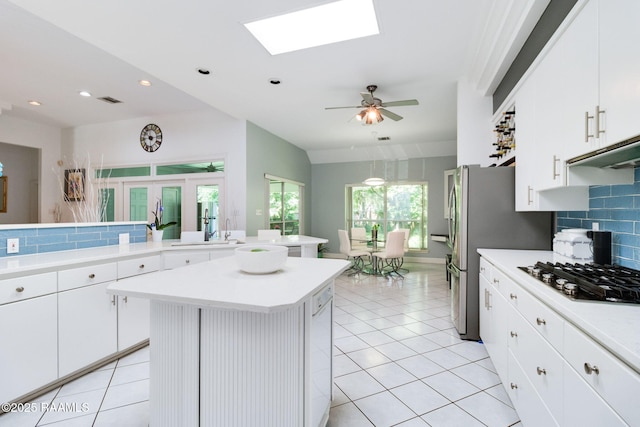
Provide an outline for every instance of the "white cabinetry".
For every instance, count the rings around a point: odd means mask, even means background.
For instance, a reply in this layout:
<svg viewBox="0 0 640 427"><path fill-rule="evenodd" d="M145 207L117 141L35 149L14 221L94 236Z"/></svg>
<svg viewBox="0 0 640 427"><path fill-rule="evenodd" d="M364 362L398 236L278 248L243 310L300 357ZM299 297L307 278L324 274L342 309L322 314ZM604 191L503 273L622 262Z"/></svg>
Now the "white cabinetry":
<svg viewBox="0 0 640 427"><path fill-rule="evenodd" d="M640 133L638 122L640 115L640 56L632 52L637 52L637 44L640 39L640 27L637 22L640 15L640 2L633 0L599 0L599 7L599 105L604 112L602 122L601 146L612 144L632 137Z"/></svg>
<svg viewBox="0 0 640 427"><path fill-rule="evenodd" d="M52 272L13 279L0 280L0 325L2 325L2 348L0 352L0 403L7 402L58 378L57 336L57 323L56 273Z"/></svg>
<svg viewBox="0 0 640 427"><path fill-rule="evenodd" d="M640 30L635 22L640 13L640 4L631 0L592 0L578 2L566 25L559 31L556 41L547 48L542 57L515 94L518 117L518 157L517 168L524 167L524 171L518 173L516 206L517 210L588 210L588 185L633 183L633 170L607 169L583 166L567 167L566 161L571 158L636 135L640 132L636 119L640 113L640 60L629 53L640 36Z"/></svg>
<svg viewBox="0 0 640 427"><path fill-rule="evenodd" d="M480 332L492 361L524 425L548 425L573 426L596 425L616 426L621 425L640 425L640 415L631 400L640 393L640 376L617 357L594 341L561 315L539 300L481 256L480 263Z"/></svg>
<svg viewBox="0 0 640 427"><path fill-rule="evenodd" d="M191 265L202 262L207 262L210 258L209 251L181 251L179 252L167 252L163 253L163 263L164 269L172 269Z"/></svg>
<svg viewBox="0 0 640 427"><path fill-rule="evenodd" d="M110 282L116 279L117 275L116 263L110 263L58 271L58 277L59 286L63 289L70 289L58 294L58 328L59 350L59 375L64 376L95 362L117 351L117 311L116 298L106 293L106 288Z"/></svg>
<svg viewBox="0 0 640 427"><path fill-rule="evenodd" d="M118 351L124 350L149 338L150 308L149 300L129 297L116 297L118 309L117 322L117 347ZM154 272L160 270L160 255L150 256L118 261L118 279Z"/></svg>

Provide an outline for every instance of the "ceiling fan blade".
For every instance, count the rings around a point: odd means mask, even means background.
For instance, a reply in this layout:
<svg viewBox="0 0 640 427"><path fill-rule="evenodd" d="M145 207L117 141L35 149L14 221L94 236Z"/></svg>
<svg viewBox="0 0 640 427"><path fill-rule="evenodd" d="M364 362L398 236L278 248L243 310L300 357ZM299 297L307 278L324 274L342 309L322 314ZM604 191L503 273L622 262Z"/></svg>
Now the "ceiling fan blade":
<svg viewBox="0 0 640 427"><path fill-rule="evenodd" d="M374 103L374 98L371 92L361 92L360 94L367 105L373 105Z"/></svg>
<svg viewBox="0 0 640 427"><path fill-rule="evenodd" d="M325 110L334 109L339 109L356 108L364 108L361 105L359 106L353 106L335 107L325 107Z"/></svg>
<svg viewBox="0 0 640 427"><path fill-rule="evenodd" d="M383 108L378 108L379 111L382 115L395 121L398 121L403 119L403 117L390 111Z"/></svg>
<svg viewBox="0 0 640 427"><path fill-rule="evenodd" d="M404 106L406 106L419 105L418 101L414 99L410 100L405 100L388 102L384 102L380 105L383 107Z"/></svg>

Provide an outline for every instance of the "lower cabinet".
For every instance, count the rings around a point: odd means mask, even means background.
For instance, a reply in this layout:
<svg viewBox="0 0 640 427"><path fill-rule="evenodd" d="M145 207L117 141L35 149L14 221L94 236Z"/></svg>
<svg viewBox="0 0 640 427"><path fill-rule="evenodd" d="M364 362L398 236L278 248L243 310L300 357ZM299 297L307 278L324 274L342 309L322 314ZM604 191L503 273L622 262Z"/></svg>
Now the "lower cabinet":
<svg viewBox="0 0 640 427"><path fill-rule="evenodd" d="M150 307L149 300L137 298L120 297L116 297L118 302L117 329L118 343L117 350L122 351L149 338L150 328Z"/></svg>
<svg viewBox="0 0 640 427"><path fill-rule="evenodd" d="M2 343L0 347L0 403L4 403L53 381L58 378L57 331L57 294L51 294L0 306L0 325L2 325Z"/></svg>
<svg viewBox="0 0 640 427"><path fill-rule="evenodd" d="M116 297L106 294L106 288L110 282L106 282L58 293L58 319L59 373L61 377L84 367L117 351L117 312Z"/></svg>
<svg viewBox="0 0 640 427"><path fill-rule="evenodd" d="M640 414L632 402L640 393L640 376L615 356L581 331L563 316L555 312L482 257L480 264L480 332L490 357L515 408L524 426L611 426L640 425Z"/></svg>

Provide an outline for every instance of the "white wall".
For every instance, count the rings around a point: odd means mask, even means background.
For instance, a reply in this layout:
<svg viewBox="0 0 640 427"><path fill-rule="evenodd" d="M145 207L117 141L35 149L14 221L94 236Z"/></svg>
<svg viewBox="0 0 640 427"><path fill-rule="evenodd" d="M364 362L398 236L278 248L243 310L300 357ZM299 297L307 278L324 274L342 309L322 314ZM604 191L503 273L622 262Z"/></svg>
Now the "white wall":
<svg viewBox="0 0 640 427"><path fill-rule="evenodd" d="M225 158L225 185L226 205L220 215L230 215L232 207L239 210L238 227L245 228L246 206L246 121L238 120L212 109L208 109L178 114L140 118L107 123L82 126L63 131L62 153L66 164L62 168L73 164L74 159L79 163L86 161L87 155L92 165L117 166L205 161L216 158ZM139 140L140 131L147 123L155 123L161 128L163 135L162 145L156 152L148 153L141 148Z"/></svg>
<svg viewBox="0 0 640 427"><path fill-rule="evenodd" d="M491 144L494 139L492 121L492 96L484 96L465 80L461 79L458 83L457 98L457 165L479 164L483 166L488 166L494 162L489 156L494 148Z"/></svg>
<svg viewBox="0 0 640 427"><path fill-rule="evenodd" d="M61 148L61 129L56 127L41 124L9 116L8 114L0 114L0 142L21 146L35 148L40 150L40 162L38 170L40 201L37 217L39 222L53 222L53 211L55 204L61 202L61 191L57 177L53 170L60 156ZM23 221L28 223L28 217Z"/></svg>

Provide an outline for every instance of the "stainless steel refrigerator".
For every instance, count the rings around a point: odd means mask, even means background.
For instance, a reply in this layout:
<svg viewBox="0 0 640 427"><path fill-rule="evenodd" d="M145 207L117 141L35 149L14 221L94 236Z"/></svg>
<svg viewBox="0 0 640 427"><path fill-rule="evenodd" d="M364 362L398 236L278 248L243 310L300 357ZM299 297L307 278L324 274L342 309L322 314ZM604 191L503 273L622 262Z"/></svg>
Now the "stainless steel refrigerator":
<svg viewBox="0 0 640 427"><path fill-rule="evenodd" d="M515 212L515 171L513 167L498 167L462 166L455 169L454 184L449 199L449 244L452 250L451 263L447 266L451 279L451 318L462 339L479 340L479 258L477 248L529 249L551 250L553 234L555 226L553 214L549 212Z"/></svg>

